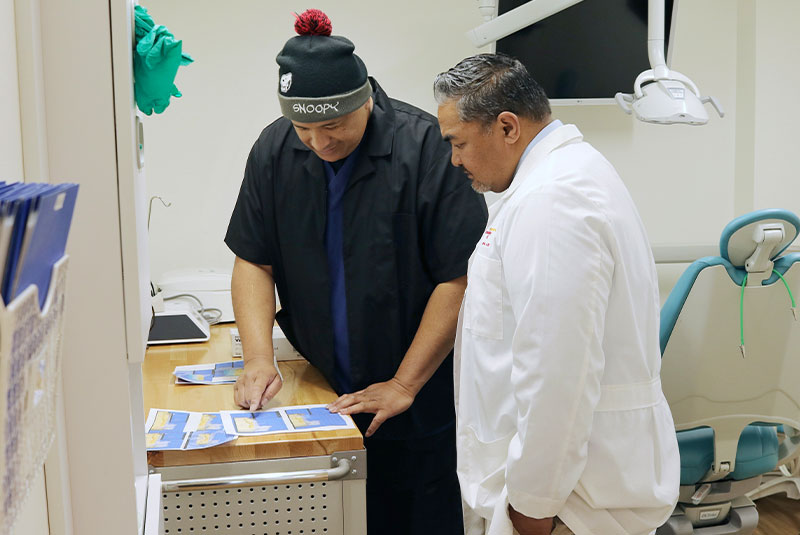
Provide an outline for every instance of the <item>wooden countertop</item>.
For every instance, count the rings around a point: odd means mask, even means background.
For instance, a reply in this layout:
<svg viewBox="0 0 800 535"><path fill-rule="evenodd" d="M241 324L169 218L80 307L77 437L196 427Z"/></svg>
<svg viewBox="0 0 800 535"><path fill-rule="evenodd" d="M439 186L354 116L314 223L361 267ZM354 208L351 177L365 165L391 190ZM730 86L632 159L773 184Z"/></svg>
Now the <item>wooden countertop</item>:
<svg viewBox="0 0 800 535"><path fill-rule="evenodd" d="M240 409L233 402L233 385L175 385L173 373L175 366L228 361L232 360L229 329L235 324L223 324L211 327L211 339L205 343L152 346L147 349L142 369L145 419L150 408L212 412ZM205 449L186 451L166 451L148 452L148 463L158 467L217 463L266 459L327 455L337 452L363 449L363 438L357 429L241 437L230 443ZM282 389L266 408L295 405L329 403L338 398L321 374L305 360L279 362L284 381Z"/></svg>

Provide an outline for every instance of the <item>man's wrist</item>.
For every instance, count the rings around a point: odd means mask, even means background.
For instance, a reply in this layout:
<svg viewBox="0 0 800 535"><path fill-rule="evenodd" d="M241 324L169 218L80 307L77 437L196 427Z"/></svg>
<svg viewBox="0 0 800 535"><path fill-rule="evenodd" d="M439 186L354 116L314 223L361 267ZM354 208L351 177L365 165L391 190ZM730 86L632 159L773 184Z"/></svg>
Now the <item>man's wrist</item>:
<svg viewBox="0 0 800 535"><path fill-rule="evenodd" d="M551 533L553 526L553 518L540 518L529 517L517 511L509 503L508 508L508 514L513 526L521 535L534 534L540 534L545 535Z"/></svg>
<svg viewBox="0 0 800 535"><path fill-rule="evenodd" d="M243 357L243 361L245 365L252 363L267 363L272 366L276 365L275 364L275 360L273 355L261 354L255 355L248 355Z"/></svg>
<svg viewBox="0 0 800 535"><path fill-rule="evenodd" d="M391 381L405 393L412 398L414 399L424 385L424 383L419 384L418 386L412 381L403 378L401 373L398 369L398 373L393 377Z"/></svg>

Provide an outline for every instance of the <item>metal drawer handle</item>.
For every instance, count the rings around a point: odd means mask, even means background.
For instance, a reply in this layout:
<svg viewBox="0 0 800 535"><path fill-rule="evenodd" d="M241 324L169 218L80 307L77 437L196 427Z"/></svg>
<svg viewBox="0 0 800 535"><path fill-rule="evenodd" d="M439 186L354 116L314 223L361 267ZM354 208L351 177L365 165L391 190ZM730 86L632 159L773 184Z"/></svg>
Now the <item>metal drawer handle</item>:
<svg viewBox="0 0 800 535"><path fill-rule="evenodd" d="M328 469L320 469L303 471L283 472L278 472L209 478L163 481L161 488L163 492L175 492L249 486L269 485L295 483L299 483L336 480L344 477L351 471L351 462L347 459L339 459L336 467Z"/></svg>

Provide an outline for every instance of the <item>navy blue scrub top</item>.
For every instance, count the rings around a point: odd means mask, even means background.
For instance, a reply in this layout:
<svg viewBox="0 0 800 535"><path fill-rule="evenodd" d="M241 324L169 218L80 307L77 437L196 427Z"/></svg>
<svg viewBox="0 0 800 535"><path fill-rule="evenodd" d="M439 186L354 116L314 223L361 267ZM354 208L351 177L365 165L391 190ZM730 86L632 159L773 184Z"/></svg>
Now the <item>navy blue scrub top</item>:
<svg viewBox="0 0 800 535"><path fill-rule="evenodd" d="M325 241L330 285L330 302L334 342L335 372L337 381L342 391L351 393L352 389L349 372L350 366L350 356L346 299L344 261L342 249L342 206L345 191L360 149L360 144L349 156L333 165L327 161L323 162L326 176L328 192L327 199L327 215ZM334 169L335 164L339 169Z"/></svg>
<svg viewBox="0 0 800 535"><path fill-rule="evenodd" d="M372 77L374 106L349 177L344 188L335 218L341 218L341 270L331 269L328 234L338 223L329 224L329 203L331 194L324 162L299 140L290 121L282 117L264 129L249 154L241 188L224 241L235 255L253 264L271 265L281 305L276 318L291 344L323 374L338 394L392 379L415 335L427 302L436 285L466 275L468 259L486 226L487 212L483 197L473 191L464 173L450 164L450 146L443 141L435 117L408 104L389 98ZM452 359L450 355L421 390L410 409L384 423L375 435L375 439L413 439L438 432L454 423ZM337 357L337 331L346 330L349 362ZM373 415L354 416L362 429ZM340 282L346 298L332 303ZM350 365L348 370L337 371L337 367ZM334 280L339 272L344 280Z"/></svg>

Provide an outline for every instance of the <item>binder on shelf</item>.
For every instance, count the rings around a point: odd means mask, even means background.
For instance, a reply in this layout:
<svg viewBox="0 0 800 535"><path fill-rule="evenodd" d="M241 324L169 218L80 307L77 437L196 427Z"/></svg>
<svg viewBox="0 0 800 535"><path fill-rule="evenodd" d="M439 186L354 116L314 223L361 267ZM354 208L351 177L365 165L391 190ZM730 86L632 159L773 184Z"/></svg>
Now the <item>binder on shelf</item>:
<svg viewBox="0 0 800 535"><path fill-rule="evenodd" d="M2 274L0 282L0 295L7 304L32 283L39 289L40 308L44 304L53 264L64 255L65 248L78 188L77 184L14 184L0 186L0 270Z"/></svg>
<svg viewBox="0 0 800 535"><path fill-rule="evenodd" d="M14 226L14 215L16 208L16 204L0 202L0 290L2 287L2 282L4 279L8 255L8 251L10 247Z"/></svg>
<svg viewBox="0 0 800 535"><path fill-rule="evenodd" d="M12 300L31 284L37 285L40 307L44 308L44 303L47 296L52 267L65 253L66 243L77 194L78 186L74 184L64 184L32 200L29 210L25 234L20 249L18 267L14 277L11 293Z"/></svg>
<svg viewBox="0 0 800 535"><path fill-rule="evenodd" d="M7 257L0 293L5 303L9 303L11 299L12 284L16 273L20 250L25 234L28 214L31 202L35 194L47 185L39 184L12 184L10 188L6 190L3 202L9 204L10 216L13 220L13 227L10 241L7 252Z"/></svg>

